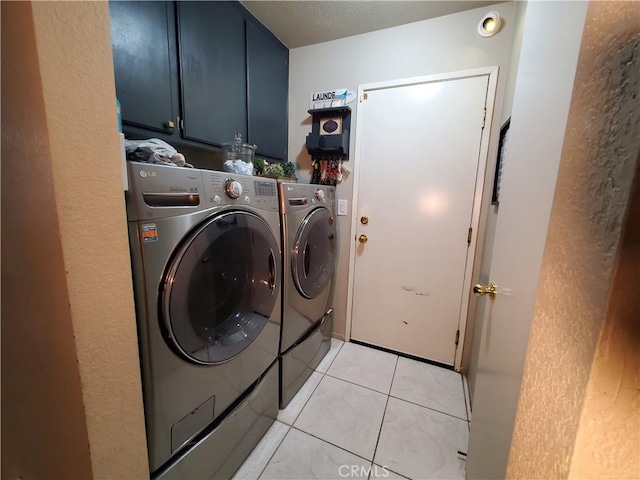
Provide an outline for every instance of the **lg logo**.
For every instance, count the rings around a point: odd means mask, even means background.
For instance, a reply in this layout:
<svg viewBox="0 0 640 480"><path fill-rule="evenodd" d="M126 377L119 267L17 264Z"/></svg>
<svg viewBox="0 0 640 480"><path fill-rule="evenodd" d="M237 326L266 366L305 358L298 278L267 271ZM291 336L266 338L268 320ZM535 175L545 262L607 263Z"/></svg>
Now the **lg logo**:
<svg viewBox="0 0 640 480"><path fill-rule="evenodd" d="M156 177L156 172L151 171L149 172L142 170L139 173L139 174L142 178L151 177Z"/></svg>

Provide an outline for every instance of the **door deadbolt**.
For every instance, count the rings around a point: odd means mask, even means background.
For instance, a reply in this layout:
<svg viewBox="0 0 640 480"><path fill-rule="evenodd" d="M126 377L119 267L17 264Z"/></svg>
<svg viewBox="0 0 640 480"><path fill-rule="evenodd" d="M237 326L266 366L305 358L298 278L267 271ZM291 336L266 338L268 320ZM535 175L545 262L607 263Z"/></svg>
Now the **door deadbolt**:
<svg viewBox="0 0 640 480"><path fill-rule="evenodd" d="M484 286L480 284L476 284L473 288L473 292L478 296L488 295L491 300L495 299L497 292L497 286L495 283L491 282L488 286Z"/></svg>
<svg viewBox="0 0 640 480"><path fill-rule="evenodd" d="M363 215L360 220L361 222L361 224L366 225L369 223L369 217L365 215Z"/></svg>

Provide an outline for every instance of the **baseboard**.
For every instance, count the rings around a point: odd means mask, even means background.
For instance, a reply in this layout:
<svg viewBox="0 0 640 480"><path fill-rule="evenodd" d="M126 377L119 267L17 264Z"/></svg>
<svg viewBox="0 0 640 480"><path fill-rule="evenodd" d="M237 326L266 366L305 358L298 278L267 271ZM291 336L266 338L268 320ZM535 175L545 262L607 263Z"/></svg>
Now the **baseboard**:
<svg viewBox="0 0 640 480"><path fill-rule="evenodd" d="M335 338L344 341L345 339L345 335L337 332L332 332L331 335L332 338Z"/></svg>

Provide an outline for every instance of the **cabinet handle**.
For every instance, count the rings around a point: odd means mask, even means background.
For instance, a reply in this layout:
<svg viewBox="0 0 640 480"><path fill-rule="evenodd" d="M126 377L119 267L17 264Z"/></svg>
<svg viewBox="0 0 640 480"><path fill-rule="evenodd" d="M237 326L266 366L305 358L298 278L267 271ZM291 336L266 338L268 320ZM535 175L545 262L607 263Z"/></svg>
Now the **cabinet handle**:
<svg viewBox="0 0 640 480"><path fill-rule="evenodd" d="M165 123L165 128L174 128L175 126L174 122L170 120Z"/></svg>

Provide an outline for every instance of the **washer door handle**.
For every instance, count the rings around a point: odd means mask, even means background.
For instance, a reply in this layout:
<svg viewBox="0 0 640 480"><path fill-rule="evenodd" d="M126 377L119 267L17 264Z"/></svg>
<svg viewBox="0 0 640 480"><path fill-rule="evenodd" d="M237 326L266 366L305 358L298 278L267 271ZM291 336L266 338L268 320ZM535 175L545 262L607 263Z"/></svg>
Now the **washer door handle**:
<svg viewBox="0 0 640 480"><path fill-rule="evenodd" d="M273 251L271 249L268 259L268 286L273 295L275 288L275 279L276 275L275 272L276 268L275 263L275 259Z"/></svg>
<svg viewBox="0 0 640 480"><path fill-rule="evenodd" d="M306 242L305 247L303 251L303 259L304 275L307 279L310 271L310 246L308 242Z"/></svg>

